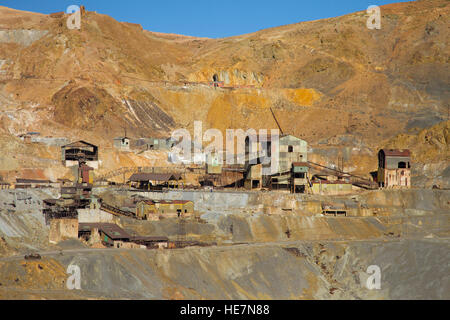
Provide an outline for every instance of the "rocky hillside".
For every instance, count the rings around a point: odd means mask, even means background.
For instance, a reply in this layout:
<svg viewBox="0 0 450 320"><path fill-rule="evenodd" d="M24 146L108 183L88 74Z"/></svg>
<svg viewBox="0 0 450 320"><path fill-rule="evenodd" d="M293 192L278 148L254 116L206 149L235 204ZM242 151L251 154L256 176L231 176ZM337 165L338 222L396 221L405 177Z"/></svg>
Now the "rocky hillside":
<svg viewBox="0 0 450 320"><path fill-rule="evenodd" d="M198 201L210 214L202 215L206 222L187 221L185 229L188 238L208 242L218 242L218 246L165 250L118 249L91 249L77 240L68 240L55 244L48 244L49 228L36 208L30 206L28 211L0 214L0 299L100 299L104 298L125 299L446 299L450 297L448 276L450 204L447 190L380 190L340 199L349 205L355 198L368 215L337 217L314 215L309 198L293 200L292 195L273 193L247 195L243 194L197 193L204 201ZM165 235L175 240L179 229L177 221L140 221L123 217L115 221L131 234L152 235ZM67 268L70 264L79 265L81 273L81 290L66 290ZM368 276L366 272L369 265L378 265L381 270L381 290L368 290L364 285ZM260 209L266 205L275 206L280 210L289 206L295 210L263 215ZM12 202L12 191L3 190L0 194L0 202ZM25 260L24 255L39 251L42 260ZM47 196L35 190L31 194L34 200ZM222 208L233 207L234 214L219 213ZM217 201L227 196L230 201ZM231 201L239 198L246 201ZM219 209L213 206L219 202Z"/></svg>
<svg viewBox="0 0 450 320"><path fill-rule="evenodd" d="M210 39L161 34L143 30L141 26L117 21L105 15L89 11L83 12L81 30L69 30L66 26L67 15L57 17L0 7L0 141L15 141L13 136L26 131L38 131L42 134L89 140L102 146L110 146L112 137L123 134L125 127L132 138L147 135L168 135L173 129L183 127L191 129L195 120L202 120L205 128L277 128L270 111L271 106L283 130L303 138L312 144L346 141L349 147L367 147L371 152L355 160L365 169L377 164L367 161L382 141L403 133L416 132L448 119L449 97L448 19L450 6L447 0L428 0L381 6L382 24L381 30L369 30L366 26L367 15L363 11L335 18L288 25L230 38ZM227 88L213 88L209 84L215 76ZM18 142L20 151L26 148ZM12 166L33 166L28 163L21 165Z"/></svg>

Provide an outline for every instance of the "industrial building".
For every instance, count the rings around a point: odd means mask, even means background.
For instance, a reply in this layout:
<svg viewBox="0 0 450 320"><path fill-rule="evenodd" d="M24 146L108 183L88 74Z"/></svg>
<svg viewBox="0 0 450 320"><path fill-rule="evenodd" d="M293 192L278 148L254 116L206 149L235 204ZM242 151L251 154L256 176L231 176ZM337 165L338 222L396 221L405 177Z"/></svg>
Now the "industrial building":
<svg viewBox="0 0 450 320"><path fill-rule="evenodd" d="M260 190L262 187L262 164L255 164L257 165L253 165L249 166L248 170L247 170L245 179L244 183L244 187L249 190Z"/></svg>
<svg viewBox="0 0 450 320"><path fill-rule="evenodd" d="M34 179L28 179L18 178L16 179L15 188L17 189L36 188L46 188L51 187L54 185L52 181L48 180Z"/></svg>
<svg viewBox="0 0 450 320"><path fill-rule="evenodd" d="M174 146L175 142L175 140L170 137L164 138L148 137L150 138L141 138L137 139L134 143L134 147L145 150L169 150Z"/></svg>
<svg viewBox="0 0 450 320"><path fill-rule="evenodd" d="M292 164L291 175L291 192L294 193L306 193L307 190L310 185L309 176L308 178L309 170L309 166L307 162L293 162Z"/></svg>
<svg viewBox="0 0 450 320"><path fill-rule="evenodd" d="M380 188L411 188L411 155L410 150L390 149L381 149L378 153L378 170L377 181Z"/></svg>
<svg viewBox="0 0 450 320"><path fill-rule="evenodd" d="M173 173L135 173L130 176L129 180L130 186L138 189L147 190L160 191L166 188L172 188L177 189L183 186L183 180L181 174Z"/></svg>
<svg viewBox="0 0 450 320"><path fill-rule="evenodd" d="M292 163L297 162L307 162L307 142L294 136L287 134L279 136L278 148L279 147L278 159L271 159L273 138L269 135L247 136L245 142L245 156L247 172L247 177L255 176L259 176L259 169L253 173L251 167L255 164L262 164L262 176L265 170L267 173L273 167L272 173L269 177L268 175L262 177L262 186L277 190L282 189L287 190L291 190ZM255 178L253 183L246 182L247 187L251 186L252 190L258 183ZM278 161L273 166L271 161ZM251 152L257 152L255 157Z"/></svg>
<svg viewBox="0 0 450 320"><path fill-rule="evenodd" d="M115 224L111 223L79 223L78 228L78 237L92 244L98 242L102 243L104 246L114 248L139 248L143 249L162 248L167 248L169 239L164 236L141 236L139 235L133 236Z"/></svg>
<svg viewBox="0 0 450 320"><path fill-rule="evenodd" d="M119 150L128 151L130 150L130 138L126 137L117 137L113 139L113 147Z"/></svg>
<svg viewBox="0 0 450 320"><path fill-rule="evenodd" d="M159 220L160 217L166 218L183 217L187 217L191 216L194 212L194 204L192 201L184 200L143 200L138 202L136 206L136 217L147 220Z"/></svg>
<svg viewBox="0 0 450 320"><path fill-rule="evenodd" d="M95 169L98 169L98 147L90 143L81 140L61 147L62 159L63 165L67 167L78 166L80 162L85 162L89 166Z"/></svg>

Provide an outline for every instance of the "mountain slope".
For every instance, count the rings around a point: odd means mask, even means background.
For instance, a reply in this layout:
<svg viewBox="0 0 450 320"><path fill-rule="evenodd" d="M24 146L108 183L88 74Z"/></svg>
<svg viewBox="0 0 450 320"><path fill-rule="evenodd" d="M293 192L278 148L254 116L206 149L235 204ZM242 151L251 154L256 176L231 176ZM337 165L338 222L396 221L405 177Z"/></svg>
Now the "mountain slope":
<svg viewBox="0 0 450 320"><path fill-rule="evenodd" d="M367 13L359 12L335 18L301 23L263 30L255 33L223 39L208 39L156 33L144 30L139 25L118 22L108 16L87 11L83 13L81 30L69 30L66 26L67 15L55 17L0 7L0 131L7 136L29 131L40 131L43 135L65 136L71 139L87 139L108 147L112 138L126 131L130 136L167 135L175 128L192 128L195 120L203 121L204 130L211 126L222 130L229 128L277 128L270 110L271 106L283 130L303 138L313 145L328 139L338 140L342 136L351 137L355 144L376 148L380 142L402 133L429 127L448 119L449 97L449 2L445 0L430 0L394 4L381 7L381 30L370 30L366 27ZM208 84L215 77L229 88L213 88Z"/></svg>

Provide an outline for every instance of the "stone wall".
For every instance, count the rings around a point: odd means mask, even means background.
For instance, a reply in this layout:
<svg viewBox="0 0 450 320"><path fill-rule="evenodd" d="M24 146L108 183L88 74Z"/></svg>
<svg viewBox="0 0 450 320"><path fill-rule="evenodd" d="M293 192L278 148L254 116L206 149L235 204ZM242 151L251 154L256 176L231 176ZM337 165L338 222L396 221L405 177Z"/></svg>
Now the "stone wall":
<svg viewBox="0 0 450 320"><path fill-rule="evenodd" d="M72 239L78 239L78 219L51 219L50 223L49 242L55 244L63 240Z"/></svg>
<svg viewBox="0 0 450 320"><path fill-rule="evenodd" d="M77 210L78 214L78 219L79 223L107 223L114 222L114 216L111 214L102 210L98 209L79 209Z"/></svg>

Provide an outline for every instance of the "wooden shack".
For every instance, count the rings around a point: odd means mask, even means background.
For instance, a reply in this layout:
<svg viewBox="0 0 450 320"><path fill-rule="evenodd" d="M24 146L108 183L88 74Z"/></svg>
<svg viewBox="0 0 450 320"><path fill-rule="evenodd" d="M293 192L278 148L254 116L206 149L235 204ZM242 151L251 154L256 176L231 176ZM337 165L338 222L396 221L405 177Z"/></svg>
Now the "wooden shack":
<svg viewBox="0 0 450 320"><path fill-rule="evenodd" d="M139 218L147 220L158 220L161 218L166 218L187 217L191 216L194 212L194 202L187 200L144 200L139 202L136 207L136 214Z"/></svg>
<svg viewBox="0 0 450 320"><path fill-rule="evenodd" d="M89 166L95 169L98 169L98 147L90 143L80 140L81 141L74 142L70 144L65 145L61 147L61 153L63 165L67 167L77 166L81 162L85 162Z"/></svg>
<svg viewBox="0 0 450 320"><path fill-rule="evenodd" d="M136 173L131 175L129 179L130 186L140 189L147 190L159 191L165 188L170 188L177 189L183 185L183 180L180 174L172 173Z"/></svg>

